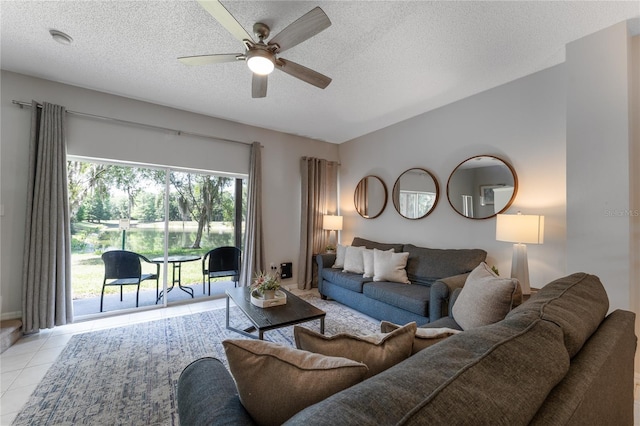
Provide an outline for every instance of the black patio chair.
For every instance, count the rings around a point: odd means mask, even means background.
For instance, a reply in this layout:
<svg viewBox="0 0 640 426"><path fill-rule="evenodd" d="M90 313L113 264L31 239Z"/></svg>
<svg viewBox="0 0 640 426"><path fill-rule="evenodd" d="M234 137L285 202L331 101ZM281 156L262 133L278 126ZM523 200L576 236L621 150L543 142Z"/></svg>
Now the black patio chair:
<svg viewBox="0 0 640 426"><path fill-rule="evenodd" d="M158 297L159 287L159 283L160 265L149 260L144 256L134 252L121 250L114 250L103 253L102 257L105 267L105 271L101 296L100 309L101 313L103 310L103 303L104 291L106 286L120 286L120 301L123 301L123 287L126 285L137 285L136 302L138 308L140 283L143 281L152 279L156 280L156 292ZM152 264L156 266L156 273L142 273L142 261Z"/></svg>
<svg viewBox="0 0 640 426"><path fill-rule="evenodd" d="M203 282L203 295L205 291L205 277L208 282L208 295L211 295L210 291L212 278L227 277L233 276L234 286L238 286L241 264L241 251L237 247L225 246L208 251L203 258L202 264Z"/></svg>

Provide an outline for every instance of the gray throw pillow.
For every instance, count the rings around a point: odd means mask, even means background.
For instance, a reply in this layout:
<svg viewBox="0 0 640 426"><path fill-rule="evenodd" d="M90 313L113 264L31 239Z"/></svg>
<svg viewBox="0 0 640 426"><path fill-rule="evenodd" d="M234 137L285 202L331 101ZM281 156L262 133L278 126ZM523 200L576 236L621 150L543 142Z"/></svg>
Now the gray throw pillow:
<svg viewBox="0 0 640 426"><path fill-rule="evenodd" d="M519 282L515 279L498 277L488 266L484 261L469 274L469 275L452 309L453 317L463 330L466 330L494 323L502 320L514 306L514 301L521 298L521 291Z"/></svg>

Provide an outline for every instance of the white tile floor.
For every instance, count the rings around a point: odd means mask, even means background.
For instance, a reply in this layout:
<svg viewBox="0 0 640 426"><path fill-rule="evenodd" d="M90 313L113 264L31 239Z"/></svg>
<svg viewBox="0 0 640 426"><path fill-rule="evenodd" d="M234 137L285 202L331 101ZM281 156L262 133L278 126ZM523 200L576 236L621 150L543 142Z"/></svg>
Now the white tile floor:
<svg viewBox="0 0 640 426"><path fill-rule="evenodd" d="M225 298L173 306L163 309L157 309L114 316L76 323L41 331L40 333L24 337L0 355L0 425L10 425L37 385L71 338L75 334L165 318L190 314L225 307Z"/></svg>
<svg viewBox="0 0 640 426"><path fill-rule="evenodd" d="M48 330L43 330L37 334L24 337L0 355L0 426L10 425L37 385L71 338L75 334L165 318L191 314L208 310L224 308L226 303L224 298L152 310L102 318L58 327ZM640 400L636 400L634 406L635 419L634 426L640 426Z"/></svg>

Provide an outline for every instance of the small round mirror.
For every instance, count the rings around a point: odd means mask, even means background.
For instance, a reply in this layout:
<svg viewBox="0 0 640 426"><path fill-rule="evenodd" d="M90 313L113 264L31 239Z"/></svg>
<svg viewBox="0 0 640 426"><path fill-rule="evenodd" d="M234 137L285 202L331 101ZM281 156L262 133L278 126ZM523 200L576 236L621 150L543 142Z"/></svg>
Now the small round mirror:
<svg viewBox="0 0 640 426"><path fill-rule="evenodd" d="M458 165L450 175L447 185L447 196L450 204L456 212L463 216L473 219L485 219L490 218L507 210L516 197L518 184L516 172L511 165L499 158L488 155L482 155L469 158Z"/></svg>
<svg viewBox="0 0 640 426"><path fill-rule="evenodd" d="M436 177L426 170L421 168L413 168L406 171L399 176L394 185L392 196L393 203L395 208L400 215L408 219L419 219L427 216L434 210L439 198L439 187Z"/></svg>
<svg viewBox="0 0 640 426"><path fill-rule="evenodd" d="M356 210L361 216L368 219L372 219L378 217L383 211L387 202L387 188L383 181L378 176L369 175L360 180L354 192L354 202Z"/></svg>

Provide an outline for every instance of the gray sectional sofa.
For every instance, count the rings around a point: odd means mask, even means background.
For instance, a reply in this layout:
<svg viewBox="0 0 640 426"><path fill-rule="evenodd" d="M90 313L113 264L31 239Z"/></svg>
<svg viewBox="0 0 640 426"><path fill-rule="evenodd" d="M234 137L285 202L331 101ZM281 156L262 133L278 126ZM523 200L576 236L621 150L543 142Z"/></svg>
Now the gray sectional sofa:
<svg viewBox="0 0 640 426"><path fill-rule="evenodd" d="M608 298L600 280L592 275L577 273L550 283L499 322L461 332L425 349L384 371L302 410L284 423L290 425L338 425L444 424L505 425L633 425L633 382L636 339L634 332L635 313L617 310L608 315ZM178 384L178 410L181 423L187 425L256 424L240 403L233 379L222 363L212 358L204 358L194 362L183 371ZM446 317L437 323L455 325L455 318ZM284 403L296 395L282 395Z"/></svg>
<svg viewBox="0 0 640 426"><path fill-rule="evenodd" d="M410 244L386 244L355 237L351 245L371 249L386 250L393 249L396 253L405 252L409 253L406 269L411 285L392 282L374 282L372 278L363 278L362 274L344 272L339 268L332 268L336 259L336 254L321 254L317 256L318 272L318 290L323 298L330 298L377 319L403 324L414 321L418 324L424 324L439 319L448 312L448 300L452 291L463 286L469 272L486 259L486 251L479 249L436 249L420 247Z"/></svg>

